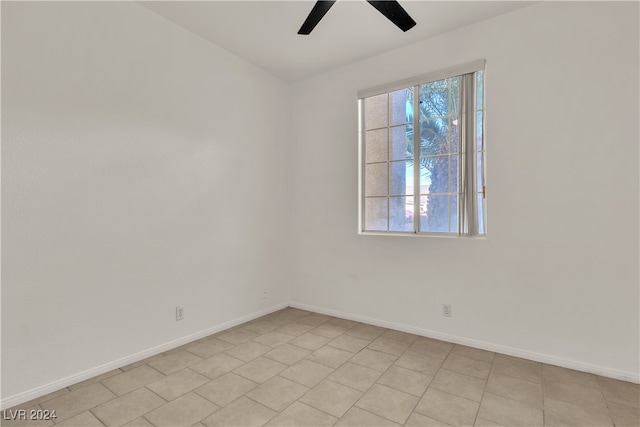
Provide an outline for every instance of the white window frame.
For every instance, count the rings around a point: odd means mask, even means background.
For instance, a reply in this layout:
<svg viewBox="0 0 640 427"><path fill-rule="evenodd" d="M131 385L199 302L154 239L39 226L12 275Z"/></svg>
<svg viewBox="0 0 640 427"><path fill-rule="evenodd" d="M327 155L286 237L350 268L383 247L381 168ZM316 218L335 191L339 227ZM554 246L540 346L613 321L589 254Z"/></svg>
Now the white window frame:
<svg viewBox="0 0 640 427"><path fill-rule="evenodd" d="M485 70L485 59L471 62L371 88L358 91L359 140L358 145L358 189L359 193L358 214L358 233L368 235L463 237L485 238L487 233L486 220L486 149L484 139L482 143L482 151L476 149L476 72ZM414 230L410 232L402 231L379 231L365 230L365 155L366 131L364 121L364 99L374 96L392 92L413 86L415 95L419 86L428 83L460 76L460 118L461 122L458 176L458 232L427 232L419 231L419 208L416 215L416 207L419 207L420 180L420 167L414 167ZM420 121L419 96L414 95L414 117L412 122L414 130L414 163L420 154ZM477 156L482 153L482 192L478 191L477 174ZM483 197L483 215L478 214L478 195ZM483 219L483 234L479 233L479 216ZM485 115L484 104L481 109L483 122ZM485 129L481 122L483 140ZM483 105L485 98L483 85ZM388 224L391 215L387 217Z"/></svg>

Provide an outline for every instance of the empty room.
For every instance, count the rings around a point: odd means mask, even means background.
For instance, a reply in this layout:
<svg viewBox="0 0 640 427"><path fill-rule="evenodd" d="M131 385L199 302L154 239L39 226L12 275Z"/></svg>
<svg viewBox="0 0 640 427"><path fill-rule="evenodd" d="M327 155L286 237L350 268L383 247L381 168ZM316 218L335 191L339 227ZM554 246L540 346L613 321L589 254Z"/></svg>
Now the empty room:
<svg viewBox="0 0 640 427"><path fill-rule="evenodd" d="M262 426L640 426L640 2L414 1L262 1L1 1L1 426Z"/></svg>

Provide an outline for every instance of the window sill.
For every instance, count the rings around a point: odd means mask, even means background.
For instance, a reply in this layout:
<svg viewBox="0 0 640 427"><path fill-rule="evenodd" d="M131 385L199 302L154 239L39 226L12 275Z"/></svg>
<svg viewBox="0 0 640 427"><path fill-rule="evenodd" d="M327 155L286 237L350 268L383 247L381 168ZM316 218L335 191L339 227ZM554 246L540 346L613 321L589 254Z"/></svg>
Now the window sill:
<svg viewBox="0 0 640 427"><path fill-rule="evenodd" d="M487 235L469 236L461 235L454 233L424 233L402 232L386 232L364 231L359 231L358 234L364 236L383 236L406 237L430 237L450 239L481 240L487 240Z"/></svg>

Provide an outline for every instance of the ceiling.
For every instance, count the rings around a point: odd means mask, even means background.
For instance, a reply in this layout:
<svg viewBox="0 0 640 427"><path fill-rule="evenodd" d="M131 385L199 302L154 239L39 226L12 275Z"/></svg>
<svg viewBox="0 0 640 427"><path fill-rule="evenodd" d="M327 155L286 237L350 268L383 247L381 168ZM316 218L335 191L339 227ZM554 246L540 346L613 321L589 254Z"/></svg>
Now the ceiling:
<svg viewBox="0 0 640 427"><path fill-rule="evenodd" d="M404 33L363 0L338 0L310 35L306 36L296 34L313 6L314 1L237 1L142 1L140 4L188 30L257 65L287 82L298 80L348 63L387 51L531 5L536 2L514 1L422 1L400 0L401 5L418 22L415 27Z"/></svg>

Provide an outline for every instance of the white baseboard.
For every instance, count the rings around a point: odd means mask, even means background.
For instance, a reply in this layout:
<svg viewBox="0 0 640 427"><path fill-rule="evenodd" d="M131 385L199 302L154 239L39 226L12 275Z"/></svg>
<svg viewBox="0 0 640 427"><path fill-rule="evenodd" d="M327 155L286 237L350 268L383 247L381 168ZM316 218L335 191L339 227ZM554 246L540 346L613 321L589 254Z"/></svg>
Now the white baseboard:
<svg viewBox="0 0 640 427"><path fill-rule="evenodd" d="M3 410L33 400L50 393L121 367L125 366L166 351L230 328L287 307L288 303L282 303L259 311L203 330L171 341L131 355L55 381L0 400L0 409Z"/></svg>
<svg viewBox="0 0 640 427"><path fill-rule="evenodd" d="M640 383L640 375L635 373L622 371L605 367L593 365L581 362L515 348L459 336L451 335L406 325L338 311L291 301L288 306L318 313L360 322L431 338L508 355L562 367L638 384Z"/></svg>
<svg viewBox="0 0 640 427"><path fill-rule="evenodd" d="M640 375L632 373L561 358L468 338L445 334L429 330L368 317L295 302L289 302L276 305L259 311L215 326L111 362L61 379L50 383L0 400L0 409L6 409L35 399L63 388L144 359L241 324L289 306L305 310L401 331L431 338L464 345L490 351L599 375L605 377L636 383L640 383Z"/></svg>

